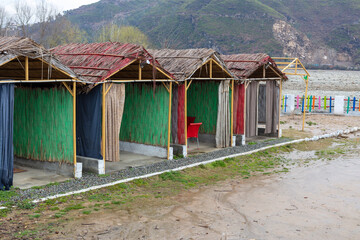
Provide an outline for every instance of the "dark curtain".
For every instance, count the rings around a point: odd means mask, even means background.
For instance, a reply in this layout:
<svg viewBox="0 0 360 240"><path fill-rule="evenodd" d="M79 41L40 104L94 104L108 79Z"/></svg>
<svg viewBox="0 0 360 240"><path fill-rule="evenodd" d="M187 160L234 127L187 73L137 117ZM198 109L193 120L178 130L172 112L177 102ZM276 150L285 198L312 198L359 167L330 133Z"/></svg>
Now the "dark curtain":
<svg viewBox="0 0 360 240"><path fill-rule="evenodd" d="M13 183L13 161L14 157L13 150L13 125L14 103L14 84L0 84L0 147L0 190L9 190Z"/></svg>
<svg viewBox="0 0 360 240"><path fill-rule="evenodd" d="M267 81L266 88L266 124L265 133L275 133L277 132L277 128L279 117L279 88L280 87L276 86L276 81Z"/></svg>
<svg viewBox="0 0 360 240"><path fill-rule="evenodd" d="M258 123L266 123L266 118L267 110L266 106L267 98L267 94L266 87L268 85L263 84L259 84L259 88L258 105Z"/></svg>
<svg viewBox="0 0 360 240"><path fill-rule="evenodd" d="M88 93L81 94L77 95L77 101L76 116L77 120L76 123L77 145L77 155L98 159L102 159L101 150L101 133L102 99L102 86L97 86Z"/></svg>

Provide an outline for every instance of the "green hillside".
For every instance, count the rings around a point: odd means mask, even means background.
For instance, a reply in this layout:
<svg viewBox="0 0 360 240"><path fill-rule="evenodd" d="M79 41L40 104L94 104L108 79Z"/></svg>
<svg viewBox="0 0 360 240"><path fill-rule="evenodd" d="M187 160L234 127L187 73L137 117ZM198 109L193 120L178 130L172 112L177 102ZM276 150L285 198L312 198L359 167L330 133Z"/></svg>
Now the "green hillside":
<svg viewBox="0 0 360 240"><path fill-rule="evenodd" d="M102 0L98 2L66 13L72 22L76 23L88 32L90 36L103 25L109 22L132 25L137 27L147 34L154 47L188 48L193 47L212 47L224 53L247 52L266 52L270 54L282 54L282 48L273 35L272 26L276 20L284 20L300 31L306 34L311 41L325 45L350 54L360 63L360 57L359 50L353 48L358 45L358 40L352 40L359 35L360 0L354 0L225 0L155 0L151 1L145 0ZM343 34L344 29L350 29L350 33ZM341 35L336 38L332 35Z"/></svg>

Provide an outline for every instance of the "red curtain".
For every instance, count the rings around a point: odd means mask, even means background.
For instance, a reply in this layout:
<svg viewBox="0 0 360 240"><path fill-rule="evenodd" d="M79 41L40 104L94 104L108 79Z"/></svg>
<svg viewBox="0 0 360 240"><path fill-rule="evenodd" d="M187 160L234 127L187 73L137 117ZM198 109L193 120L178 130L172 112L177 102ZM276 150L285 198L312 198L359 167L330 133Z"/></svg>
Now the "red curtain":
<svg viewBox="0 0 360 240"><path fill-rule="evenodd" d="M245 84L236 84L234 87L234 111L233 115L234 127L234 134L244 135L244 116L245 96Z"/></svg>
<svg viewBox="0 0 360 240"><path fill-rule="evenodd" d="M182 145L185 145L185 85L183 84L178 86L178 122L177 120L178 126L178 130L177 135L178 139L178 143Z"/></svg>

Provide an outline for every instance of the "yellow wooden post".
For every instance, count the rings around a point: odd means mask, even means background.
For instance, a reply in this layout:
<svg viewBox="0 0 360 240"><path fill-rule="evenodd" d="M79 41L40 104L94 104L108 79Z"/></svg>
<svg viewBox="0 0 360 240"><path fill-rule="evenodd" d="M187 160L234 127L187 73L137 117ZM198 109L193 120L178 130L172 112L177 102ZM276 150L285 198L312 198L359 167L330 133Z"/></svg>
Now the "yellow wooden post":
<svg viewBox="0 0 360 240"><path fill-rule="evenodd" d="M306 87L305 92L304 105L307 106L305 105L307 97L308 85L309 77L307 77L306 80ZM303 131L304 131L304 127L306 114L306 108L304 107L303 115L302 130Z"/></svg>
<svg viewBox="0 0 360 240"><path fill-rule="evenodd" d="M106 83L103 83L102 90L102 153L104 164L104 173L105 171L105 166L106 160L105 162L106 156Z"/></svg>
<svg viewBox="0 0 360 240"><path fill-rule="evenodd" d="M185 135L185 145L187 150L187 143L188 145L187 136L187 80L185 80L185 96L184 111L185 111L184 115L185 119L184 118L185 127L184 125Z"/></svg>
<svg viewBox="0 0 360 240"><path fill-rule="evenodd" d="M233 105L234 95L234 79L232 79L231 96L231 146L233 146L233 127L234 123L233 114L233 107L234 103Z"/></svg>
<svg viewBox="0 0 360 240"><path fill-rule="evenodd" d="M214 78L213 77L213 61L211 58L210 63L210 79Z"/></svg>
<svg viewBox="0 0 360 240"><path fill-rule="evenodd" d="M170 155L170 145L171 129L171 112L172 96L172 82L170 82L169 87L169 105L168 122L168 137L167 154L167 159L169 159Z"/></svg>
<svg viewBox="0 0 360 240"><path fill-rule="evenodd" d="M77 137L76 139L76 83L74 80L73 85L73 153L74 173L74 177L75 175L77 160L76 141Z"/></svg>
<svg viewBox="0 0 360 240"><path fill-rule="evenodd" d="M25 57L25 80L28 81L29 79L29 58L27 57Z"/></svg>
<svg viewBox="0 0 360 240"><path fill-rule="evenodd" d="M140 60L139 63L139 80L143 79L142 78L142 69L140 64Z"/></svg>
<svg viewBox="0 0 360 240"><path fill-rule="evenodd" d="M280 79L280 84L279 99L279 110L278 125L278 137L280 137L280 120L281 110L282 94L282 79Z"/></svg>

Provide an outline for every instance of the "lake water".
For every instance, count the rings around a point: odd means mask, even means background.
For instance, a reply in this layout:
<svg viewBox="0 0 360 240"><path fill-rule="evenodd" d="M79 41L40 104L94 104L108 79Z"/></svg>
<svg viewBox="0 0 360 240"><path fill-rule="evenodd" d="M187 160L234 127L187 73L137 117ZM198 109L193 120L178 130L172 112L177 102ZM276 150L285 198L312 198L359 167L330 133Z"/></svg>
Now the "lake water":
<svg viewBox="0 0 360 240"><path fill-rule="evenodd" d="M359 98L360 96L360 71L351 71L329 70L308 70L310 74L308 90L308 95L323 96L347 96ZM288 81L285 82L283 86L283 94L304 95L305 91L305 82L302 77L298 76L290 76Z"/></svg>

